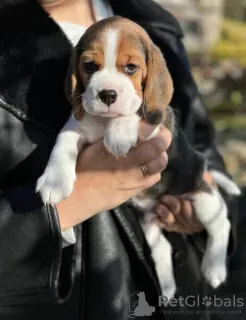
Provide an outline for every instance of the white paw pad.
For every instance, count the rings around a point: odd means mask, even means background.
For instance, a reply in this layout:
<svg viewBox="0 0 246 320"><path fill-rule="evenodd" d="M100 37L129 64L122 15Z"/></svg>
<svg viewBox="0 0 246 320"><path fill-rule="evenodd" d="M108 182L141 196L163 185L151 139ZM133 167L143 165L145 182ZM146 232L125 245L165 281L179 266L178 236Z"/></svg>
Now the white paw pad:
<svg viewBox="0 0 246 320"><path fill-rule="evenodd" d="M176 286L175 282L171 280L172 281L168 280L170 281L160 282L161 288L162 296L167 298L167 300L169 300L173 298L175 294L176 290Z"/></svg>
<svg viewBox="0 0 246 320"><path fill-rule="evenodd" d="M214 288L218 288L221 284L225 282L227 274L226 267L226 265L222 263L217 262L216 259L212 259L207 255L205 255L203 259L202 265L201 268L203 274L208 283Z"/></svg>

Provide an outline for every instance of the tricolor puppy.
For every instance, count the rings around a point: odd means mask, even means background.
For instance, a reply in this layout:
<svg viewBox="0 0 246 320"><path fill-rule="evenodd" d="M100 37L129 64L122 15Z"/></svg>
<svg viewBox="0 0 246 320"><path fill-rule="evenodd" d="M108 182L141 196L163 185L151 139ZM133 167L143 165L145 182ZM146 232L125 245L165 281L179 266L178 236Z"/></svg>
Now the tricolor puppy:
<svg viewBox="0 0 246 320"><path fill-rule="evenodd" d="M218 192L210 188L202 179L205 166L203 157L194 151L189 145L181 131L175 124L172 109L168 106L173 92L172 81L160 50L154 45L145 31L138 25L126 19L119 17L113 17L99 22L91 26L82 37L74 51L67 77L66 88L67 95L73 108L73 113L59 134L47 166L42 176L38 180L37 189L41 194L44 203L55 204L68 196L72 191L76 176L75 171L77 155L85 143L93 143L102 137L108 151L117 157L125 156L137 141L139 121L143 116L149 123L166 126L173 134L173 141L168 151L169 155L169 164L163 174L160 182L131 200L132 204L142 212L141 223L148 242L152 250L152 254L163 295L170 298L174 295L176 288L173 272L171 246L164 236L161 230L153 221L155 217L153 207L158 199L163 193L178 194L194 191L193 201L197 216L208 231L208 240L205 254L202 264L202 271L208 282L215 288L226 279L226 255L230 226L227 216L227 209Z"/></svg>

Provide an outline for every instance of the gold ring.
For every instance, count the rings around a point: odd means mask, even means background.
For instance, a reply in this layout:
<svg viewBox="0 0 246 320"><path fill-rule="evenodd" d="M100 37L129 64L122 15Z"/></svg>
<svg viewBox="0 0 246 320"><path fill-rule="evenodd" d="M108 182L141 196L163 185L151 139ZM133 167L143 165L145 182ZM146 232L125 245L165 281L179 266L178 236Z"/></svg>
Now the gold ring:
<svg viewBox="0 0 246 320"><path fill-rule="evenodd" d="M140 165L140 168L142 173L144 177L144 178L148 176L148 170L145 164L144 165Z"/></svg>

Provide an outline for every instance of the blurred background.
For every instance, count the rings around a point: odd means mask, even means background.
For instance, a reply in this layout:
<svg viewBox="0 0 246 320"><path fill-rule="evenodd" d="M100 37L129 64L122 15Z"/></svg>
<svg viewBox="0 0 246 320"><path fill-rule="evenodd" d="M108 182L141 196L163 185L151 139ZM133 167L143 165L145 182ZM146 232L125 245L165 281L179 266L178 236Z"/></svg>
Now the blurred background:
<svg viewBox="0 0 246 320"><path fill-rule="evenodd" d="M224 157L228 170L232 175L239 185L246 185L246 0L154 0L171 12L177 17L181 24L185 35L184 43L188 52L194 76L204 100L209 113L215 125L217 132L217 142L220 150Z"/></svg>

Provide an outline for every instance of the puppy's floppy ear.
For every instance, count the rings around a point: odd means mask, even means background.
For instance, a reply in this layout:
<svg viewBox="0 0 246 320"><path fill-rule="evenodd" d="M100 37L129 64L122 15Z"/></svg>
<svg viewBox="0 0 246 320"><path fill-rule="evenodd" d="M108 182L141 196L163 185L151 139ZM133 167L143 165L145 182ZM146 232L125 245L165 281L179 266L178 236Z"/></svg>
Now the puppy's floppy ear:
<svg viewBox="0 0 246 320"><path fill-rule="evenodd" d="M69 101L73 109L74 115L77 120L81 120L82 119L84 114L84 110L82 104L82 94L84 90L84 87L79 72L79 66L80 58L79 51L75 46L75 48L72 55L68 69L65 82L65 91L67 98Z"/></svg>
<svg viewBox="0 0 246 320"><path fill-rule="evenodd" d="M173 91L173 83L169 72L167 68L166 63L160 49L151 42L147 51L147 73L146 78L143 85L143 106L142 115L145 116L146 120L152 124L158 124L162 122L164 116L165 110L170 101L172 97Z"/></svg>

